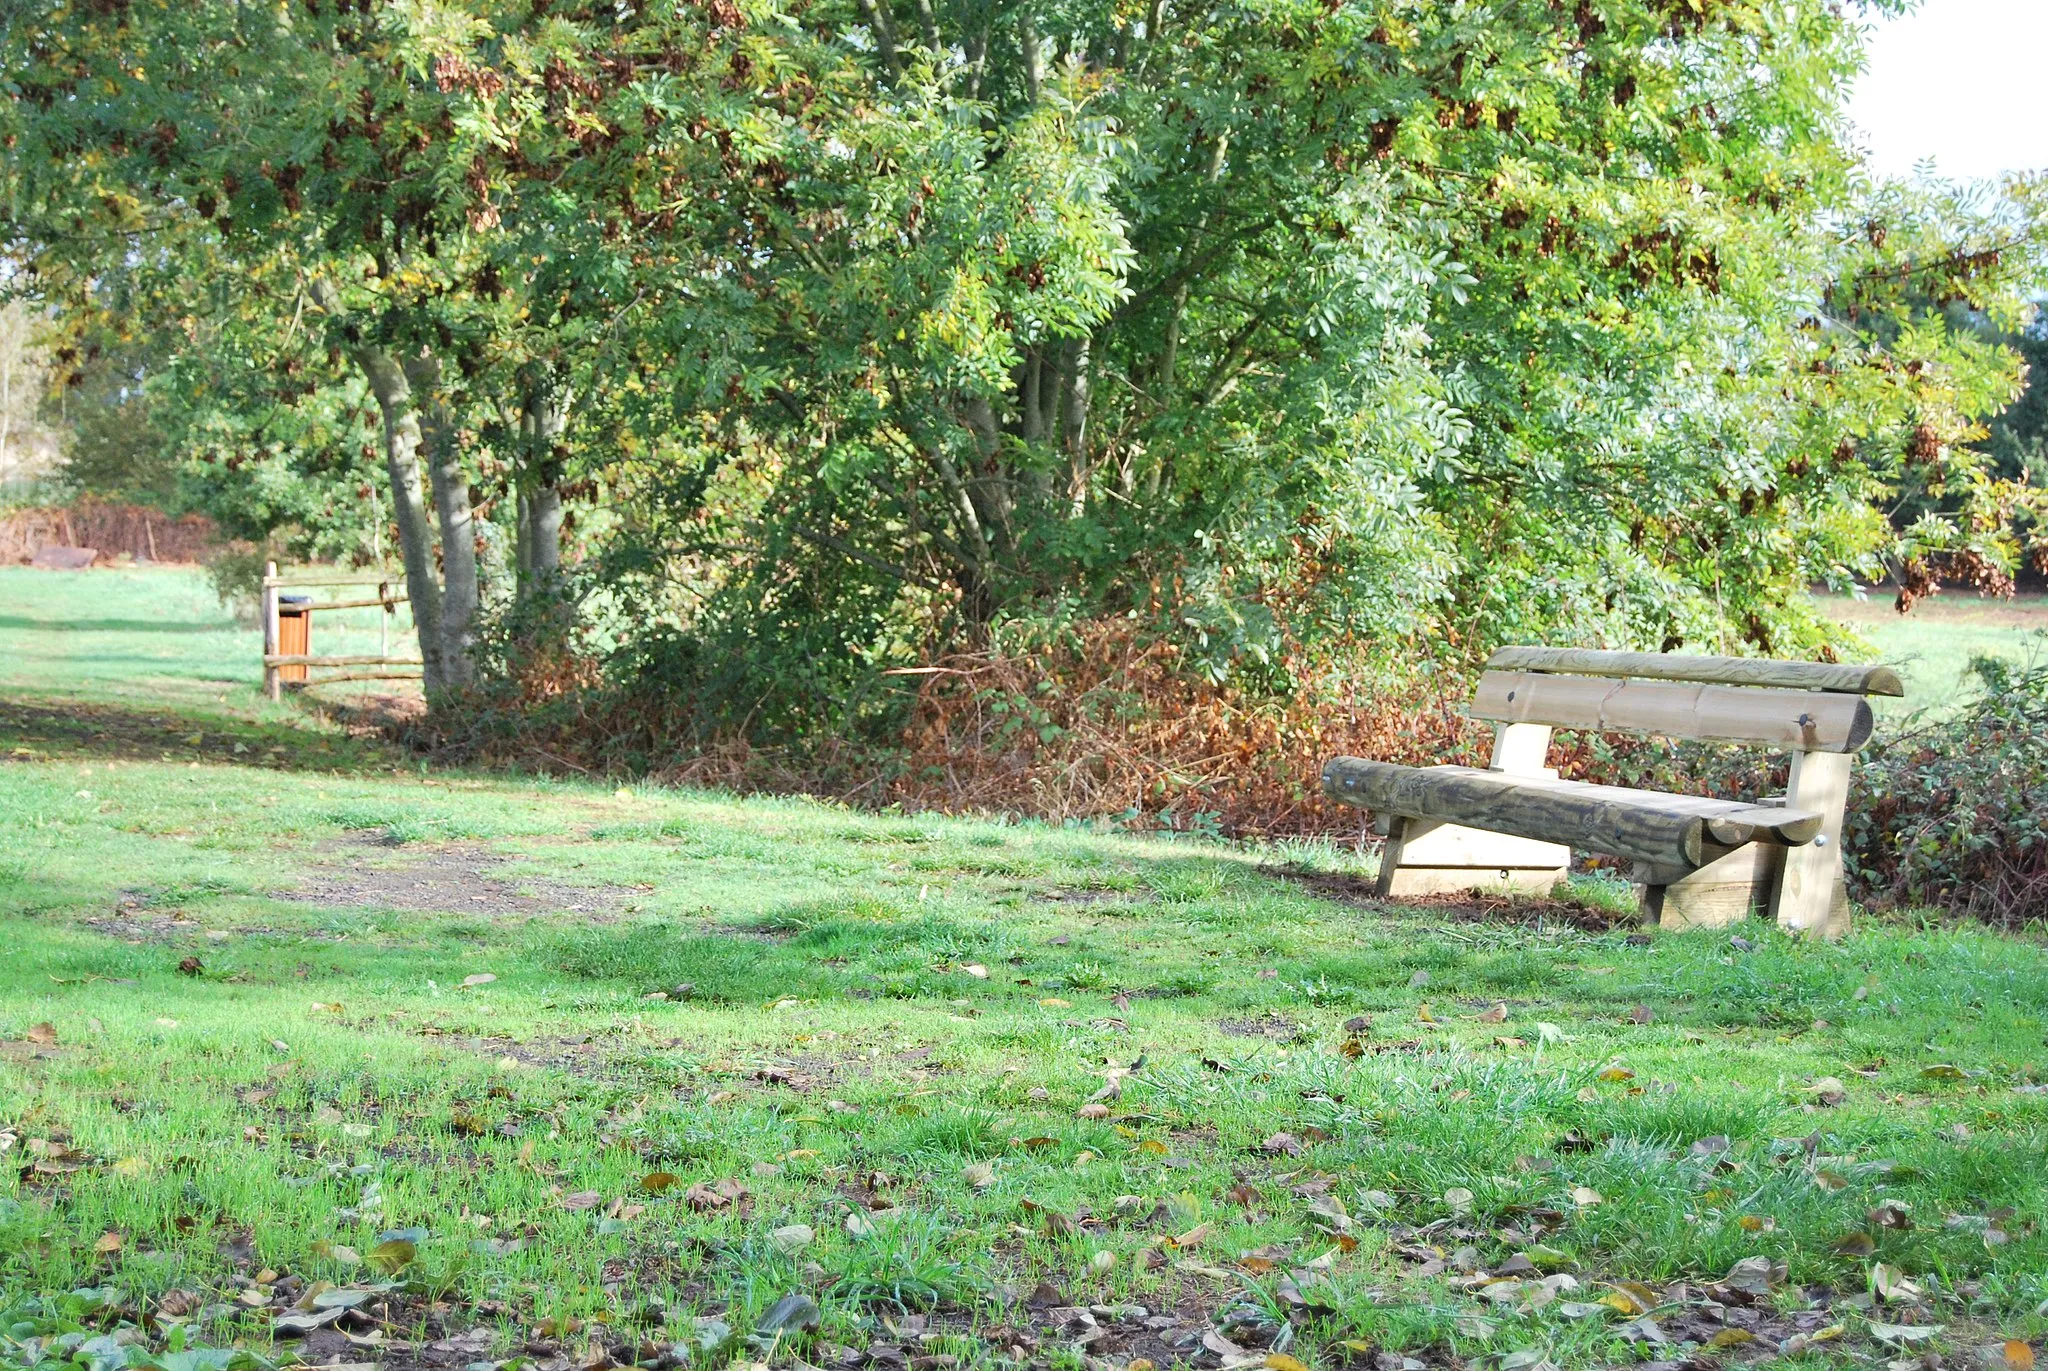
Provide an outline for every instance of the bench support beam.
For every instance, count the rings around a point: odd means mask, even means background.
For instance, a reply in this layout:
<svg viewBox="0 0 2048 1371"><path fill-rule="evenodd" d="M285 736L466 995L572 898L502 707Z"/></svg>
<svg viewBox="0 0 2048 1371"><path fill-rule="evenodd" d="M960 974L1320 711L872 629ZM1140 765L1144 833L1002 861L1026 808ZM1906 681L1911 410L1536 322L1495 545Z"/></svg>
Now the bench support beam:
<svg viewBox="0 0 2048 1371"><path fill-rule="evenodd" d="M1849 755L1798 751L1792 754L1786 806L1823 815L1823 830L1811 842L1786 852L1770 911L1783 930L1834 939L1847 934L1851 920L1845 885L1841 842L1852 760Z"/></svg>
<svg viewBox="0 0 2048 1371"><path fill-rule="evenodd" d="M1437 895L1480 890L1546 895L1567 875L1570 862L1569 847L1429 819L1394 817L1382 855L1377 891L1381 897ZM1557 777L1545 764L1552 729L1540 724L1508 723L1497 726L1490 770L1509 775Z"/></svg>
<svg viewBox="0 0 2048 1371"><path fill-rule="evenodd" d="M1747 919L1754 910L1768 907L1776 887L1785 848L1767 843L1754 843L1726 850L1696 869L1660 868L1639 863L1635 873L1641 911L1646 918L1671 929L1724 927Z"/></svg>

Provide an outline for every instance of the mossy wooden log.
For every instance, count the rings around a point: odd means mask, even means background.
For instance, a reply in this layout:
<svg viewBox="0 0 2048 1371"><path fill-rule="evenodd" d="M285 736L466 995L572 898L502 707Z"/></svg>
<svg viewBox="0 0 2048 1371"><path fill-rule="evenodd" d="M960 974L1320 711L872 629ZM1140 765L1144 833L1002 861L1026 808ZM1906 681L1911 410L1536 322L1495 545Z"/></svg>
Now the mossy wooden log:
<svg viewBox="0 0 2048 1371"><path fill-rule="evenodd" d="M1589 677L1489 670L1481 676L1469 711L1472 717L1495 721L1728 742L1762 742L1804 751L1855 752L1869 739L1875 722L1868 700L1856 695L1777 689L1749 689L1719 685Z"/></svg>
<svg viewBox="0 0 2048 1371"><path fill-rule="evenodd" d="M1890 667L1771 661L1756 659L1510 645L1496 650L1487 662L1488 669L1680 681L1739 686L1760 686L1850 694L1904 696L1903 683Z"/></svg>
<svg viewBox="0 0 2048 1371"><path fill-rule="evenodd" d="M1715 846L1730 847L1756 841L1802 845L1822 831L1821 814L1696 797L1677 796L1532 777L1514 777L1462 767L1411 768L1341 756L1327 764L1322 775L1324 794L1341 802L1403 816L1439 820L1665 866L1699 867Z"/></svg>

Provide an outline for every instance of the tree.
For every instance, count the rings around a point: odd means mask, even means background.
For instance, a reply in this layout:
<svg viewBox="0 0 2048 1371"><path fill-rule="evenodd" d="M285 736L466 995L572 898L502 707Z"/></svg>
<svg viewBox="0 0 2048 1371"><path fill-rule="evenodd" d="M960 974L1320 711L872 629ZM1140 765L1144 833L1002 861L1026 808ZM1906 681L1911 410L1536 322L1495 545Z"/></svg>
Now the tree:
<svg viewBox="0 0 2048 1371"><path fill-rule="evenodd" d="M1049 611L1141 616L1212 680L1270 691L1391 642L1459 656L1509 637L1826 652L1834 634L1804 607L1803 588L1939 544L2011 560L1987 512L2006 496L1966 440L2019 386L2013 355L1949 328L1929 299L2016 323L2041 264L2037 192L2022 184L1992 207L1866 185L1841 143L1837 100L1857 57L1854 22L1822 0L1286 0L1115 8L976 0L821 0L793 13L753 0L680 7L484 0L437 6L143 7L113 1L9 21L9 244L65 319L203 320L239 357L353 368L377 401L387 484L434 694L469 681L486 592L476 558L479 519L510 527L518 591L564 631L570 609L630 606L617 664L680 691L712 726L791 736L819 727L820 701L864 699L873 671ZM1939 449L1938 499L1900 540L1881 507L1926 482ZM566 568L560 541L577 512L595 518L585 570Z"/></svg>

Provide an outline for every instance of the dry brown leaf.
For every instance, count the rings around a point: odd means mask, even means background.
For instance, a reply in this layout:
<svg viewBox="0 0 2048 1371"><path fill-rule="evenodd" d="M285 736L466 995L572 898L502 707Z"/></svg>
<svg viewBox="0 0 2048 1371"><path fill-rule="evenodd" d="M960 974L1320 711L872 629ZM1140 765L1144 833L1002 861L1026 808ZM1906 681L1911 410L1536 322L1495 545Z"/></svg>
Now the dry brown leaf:
<svg viewBox="0 0 2048 1371"><path fill-rule="evenodd" d="M685 1192L685 1201L689 1208L698 1212L709 1212L735 1206L743 1211L748 1208L751 1200L750 1192L744 1184L734 1179L722 1179L713 1182L692 1184Z"/></svg>
<svg viewBox="0 0 2048 1371"><path fill-rule="evenodd" d="M46 1021L31 1024L26 1033L26 1040L36 1045L56 1045L58 1038L53 1023Z"/></svg>
<svg viewBox="0 0 2048 1371"><path fill-rule="evenodd" d="M573 1212L594 1209L604 1202L600 1191L580 1191L565 1195L561 1201L563 1208Z"/></svg>
<svg viewBox="0 0 2048 1371"><path fill-rule="evenodd" d="M2018 1339L2008 1339L2003 1344L2001 1351L2001 1359L2005 1371L2033 1371L2036 1359L2033 1349L2028 1342Z"/></svg>

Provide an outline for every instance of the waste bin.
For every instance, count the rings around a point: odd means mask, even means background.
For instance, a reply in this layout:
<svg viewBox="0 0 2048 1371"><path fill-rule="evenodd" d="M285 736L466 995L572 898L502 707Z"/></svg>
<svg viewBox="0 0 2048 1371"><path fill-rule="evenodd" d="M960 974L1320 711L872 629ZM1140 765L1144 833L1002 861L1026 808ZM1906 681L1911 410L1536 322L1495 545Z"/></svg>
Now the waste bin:
<svg viewBox="0 0 2048 1371"><path fill-rule="evenodd" d="M280 595L278 599L278 642L277 651L279 655L311 655L310 631L312 604L311 596ZM304 684L308 679L308 668L304 665L285 665L277 668L281 682Z"/></svg>

